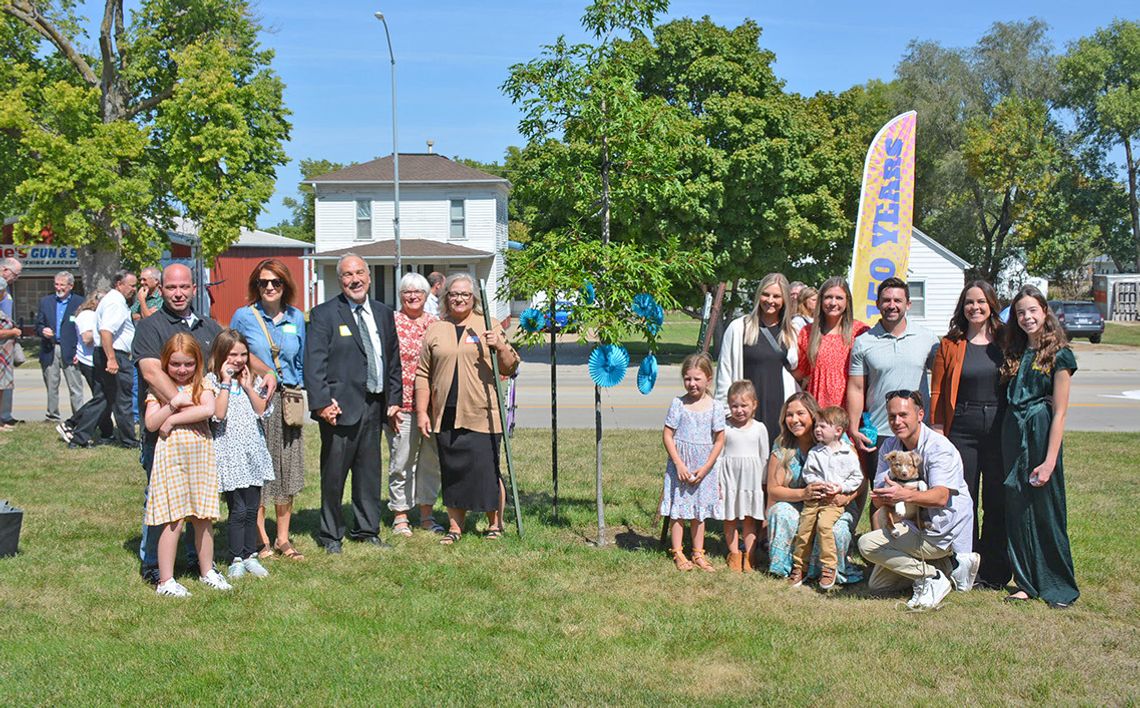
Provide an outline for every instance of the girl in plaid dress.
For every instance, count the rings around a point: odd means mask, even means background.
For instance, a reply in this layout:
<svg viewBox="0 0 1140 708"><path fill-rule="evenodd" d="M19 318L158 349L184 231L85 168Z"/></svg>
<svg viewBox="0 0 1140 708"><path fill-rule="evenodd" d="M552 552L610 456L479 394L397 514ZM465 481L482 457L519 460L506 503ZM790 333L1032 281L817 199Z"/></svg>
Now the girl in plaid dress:
<svg viewBox="0 0 1140 708"><path fill-rule="evenodd" d="M159 434L150 481L145 523L152 526L163 526L158 544L159 579L158 594L180 597L190 596L190 592L173 578L174 559L184 520L188 519L193 527L199 562L199 581L217 590L228 590L232 587L213 567L212 521L219 517L218 481L209 419L215 413L215 390L203 380L203 354L196 340L187 333L176 333L165 343L160 358L162 368L180 390L168 404L161 404L152 392L146 400L145 424L148 430Z"/></svg>

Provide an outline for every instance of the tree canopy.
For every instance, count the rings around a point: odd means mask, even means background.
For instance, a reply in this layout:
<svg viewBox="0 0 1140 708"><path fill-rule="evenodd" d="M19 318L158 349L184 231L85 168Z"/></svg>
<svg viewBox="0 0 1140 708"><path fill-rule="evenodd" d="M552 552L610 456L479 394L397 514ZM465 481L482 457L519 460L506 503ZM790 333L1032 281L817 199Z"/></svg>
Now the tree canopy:
<svg viewBox="0 0 1140 708"><path fill-rule="evenodd" d="M144 0L126 17L122 0L105 0L97 32L97 54L87 54L86 19L78 15L73 1L39 2L16 0L2 3L0 82L0 205L19 220L16 233L35 235L49 229L58 242L82 247L81 265L88 287L104 284L121 259L137 264L153 263L165 247L165 233L177 215L198 223L202 255L209 261L237 239L241 227L252 225L274 188L276 168L287 161L282 146L290 128L282 98L283 85L270 66L274 54L258 44L259 26L246 0Z"/></svg>

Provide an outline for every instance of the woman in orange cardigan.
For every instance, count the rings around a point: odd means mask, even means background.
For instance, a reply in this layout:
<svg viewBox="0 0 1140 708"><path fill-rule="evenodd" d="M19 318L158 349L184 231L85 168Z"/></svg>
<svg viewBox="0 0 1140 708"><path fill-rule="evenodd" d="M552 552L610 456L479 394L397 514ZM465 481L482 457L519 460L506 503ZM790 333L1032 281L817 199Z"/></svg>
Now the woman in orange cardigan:
<svg viewBox="0 0 1140 708"><path fill-rule="evenodd" d="M989 283L977 279L965 286L956 305L948 334L942 339L933 365L931 406L932 426L947 436L961 454L965 478L975 505L973 551L981 556L977 582L985 586L1003 587L1011 577L1004 518L1004 474L1000 439L1005 399L1000 373L1003 356L1000 344L1001 321L995 292ZM979 485L983 515L979 530L978 513Z"/></svg>

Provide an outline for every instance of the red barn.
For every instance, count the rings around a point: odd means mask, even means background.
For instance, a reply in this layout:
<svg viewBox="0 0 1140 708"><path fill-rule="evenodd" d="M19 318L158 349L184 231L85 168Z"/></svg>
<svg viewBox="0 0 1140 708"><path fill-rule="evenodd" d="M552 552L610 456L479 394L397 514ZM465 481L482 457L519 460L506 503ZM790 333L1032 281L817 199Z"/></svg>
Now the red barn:
<svg viewBox="0 0 1140 708"><path fill-rule="evenodd" d="M276 258L282 261L291 272L297 289L296 301L292 304L303 311L310 309L314 303L312 297L314 286L309 262L301 259L313 250L313 243L288 238L264 231L251 231L243 229L237 243L217 257L213 267L205 270L204 278L210 298L210 315L220 324L227 325L236 309L248 304L248 281L250 273L257 263L266 258Z"/></svg>

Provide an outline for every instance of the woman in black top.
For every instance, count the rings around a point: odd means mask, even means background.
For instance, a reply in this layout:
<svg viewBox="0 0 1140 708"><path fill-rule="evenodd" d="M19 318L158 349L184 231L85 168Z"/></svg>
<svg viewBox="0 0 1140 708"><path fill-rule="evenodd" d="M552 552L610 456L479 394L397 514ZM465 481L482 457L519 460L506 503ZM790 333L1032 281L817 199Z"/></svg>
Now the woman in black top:
<svg viewBox="0 0 1140 708"><path fill-rule="evenodd" d="M1011 576L1006 539L1004 512L1004 469L1001 454L1001 432L1005 398L1000 373L1003 357L999 339L1002 326L995 292L987 282L978 280L965 285L955 308L948 334L941 340L932 371L932 427L946 434L961 454L965 479L973 499L975 513L973 550L981 555L977 581L983 585L1003 587ZM983 513L979 524L978 508L980 500ZM969 559L958 559L962 562L973 562Z"/></svg>

